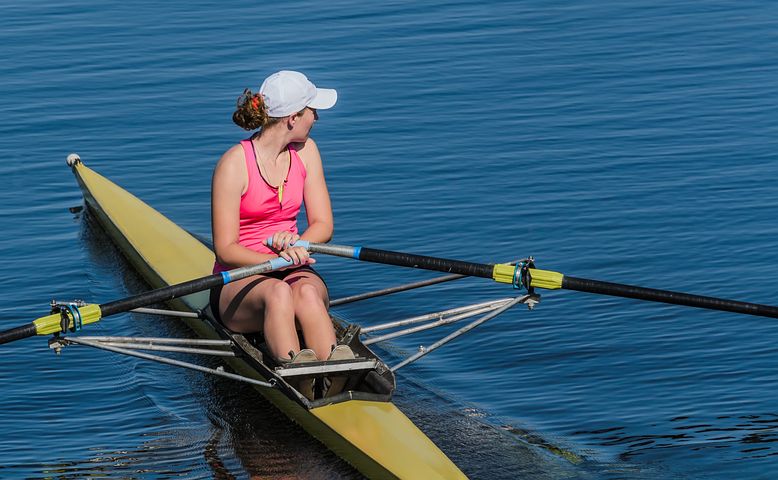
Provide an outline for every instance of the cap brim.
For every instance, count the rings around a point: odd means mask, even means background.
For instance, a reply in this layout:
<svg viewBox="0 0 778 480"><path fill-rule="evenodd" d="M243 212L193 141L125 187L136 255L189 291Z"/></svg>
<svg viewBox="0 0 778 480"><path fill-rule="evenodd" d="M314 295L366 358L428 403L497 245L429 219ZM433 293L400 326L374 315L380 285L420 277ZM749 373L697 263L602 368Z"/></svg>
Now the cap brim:
<svg viewBox="0 0 778 480"><path fill-rule="evenodd" d="M307 106L316 109L328 109L334 106L337 100L337 91L333 89L317 88L316 90L317 92L315 97L309 102Z"/></svg>

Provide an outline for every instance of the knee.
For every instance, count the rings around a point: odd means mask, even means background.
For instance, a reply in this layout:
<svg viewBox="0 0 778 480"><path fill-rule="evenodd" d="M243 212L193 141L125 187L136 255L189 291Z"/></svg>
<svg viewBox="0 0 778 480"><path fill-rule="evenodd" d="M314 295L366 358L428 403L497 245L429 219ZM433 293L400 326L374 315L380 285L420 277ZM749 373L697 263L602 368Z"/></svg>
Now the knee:
<svg viewBox="0 0 778 480"><path fill-rule="evenodd" d="M315 305L324 303L320 291L315 285L307 284L303 284L295 289L295 303L305 305Z"/></svg>
<svg viewBox="0 0 778 480"><path fill-rule="evenodd" d="M271 285L269 285L264 299L264 302L267 307L271 307L291 306L293 301L292 291L289 285L282 281L276 281Z"/></svg>

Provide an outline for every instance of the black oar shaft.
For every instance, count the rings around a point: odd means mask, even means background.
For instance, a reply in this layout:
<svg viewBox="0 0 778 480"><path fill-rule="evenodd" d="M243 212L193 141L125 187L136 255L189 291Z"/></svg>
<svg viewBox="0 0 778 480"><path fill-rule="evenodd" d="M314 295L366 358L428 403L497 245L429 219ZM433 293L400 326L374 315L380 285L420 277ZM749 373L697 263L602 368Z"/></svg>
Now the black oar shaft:
<svg viewBox="0 0 778 480"><path fill-rule="evenodd" d="M279 257L260 264L237 268L232 270L203 277L180 283L100 305L100 310L103 317L127 311L152 304L165 302L194 293L206 290L237 280L258 274L266 273L292 264L288 261Z"/></svg>
<svg viewBox="0 0 778 480"><path fill-rule="evenodd" d="M530 268L531 286L546 289L564 289L613 296L739 313L774 318L778 318L778 307L752 303L664 290L566 276L561 273ZM516 283L515 272L512 266L501 264L482 264L382 250L360 247L326 244L310 244L309 250L313 252L353 258L365 261L481 277L490 278L502 283Z"/></svg>
<svg viewBox="0 0 778 480"><path fill-rule="evenodd" d="M103 318L114 314L128 311L140 307L156 303L162 303L197 292L209 289L223 284L224 280L222 274L216 274L208 276L155 290L99 305Z"/></svg>
<svg viewBox="0 0 778 480"><path fill-rule="evenodd" d="M359 251L359 259L364 261L431 270L450 273L487 278L492 278L494 265L481 264L419 255L368 248L363 247Z"/></svg>
<svg viewBox="0 0 778 480"><path fill-rule="evenodd" d="M36 327L32 322L23 326L17 327L0 332L0 344L2 344L25 338L36 335Z"/></svg>
<svg viewBox="0 0 778 480"><path fill-rule="evenodd" d="M102 318L152 304L165 302L197 292L209 289L224 284L225 278L221 273L208 276L132 296L103 304L97 306L99 310L97 319ZM35 322L0 332L0 344L22 339L37 335L39 326Z"/></svg>
<svg viewBox="0 0 778 480"><path fill-rule="evenodd" d="M163 302L213 288L227 283L254 275L266 273L281 268L290 266L291 262L279 257L260 264L238 268L169 286L100 305L92 304L78 307L71 311L69 320L75 327L77 319L80 326L82 321L86 324L98 321L102 318L152 304ZM37 335L62 332L61 320L58 313L53 313L47 316L39 318L30 324L0 332L0 344Z"/></svg>
<svg viewBox="0 0 778 480"><path fill-rule="evenodd" d="M672 291L647 288L623 284L606 282L594 280L565 276L562 282L563 289L643 300L717 310L774 318L778 318L778 307L704 296Z"/></svg>

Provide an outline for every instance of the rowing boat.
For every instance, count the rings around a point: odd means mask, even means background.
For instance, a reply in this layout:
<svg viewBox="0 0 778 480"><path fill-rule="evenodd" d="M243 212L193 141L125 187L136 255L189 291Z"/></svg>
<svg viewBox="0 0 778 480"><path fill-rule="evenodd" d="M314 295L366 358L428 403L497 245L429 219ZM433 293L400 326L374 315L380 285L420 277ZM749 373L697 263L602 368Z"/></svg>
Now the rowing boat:
<svg viewBox="0 0 778 480"><path fill-rule="evenodd" d="M183 318L200 338L227 341L237 356L227 358L227 363L236 374L270 383L270 387L255 384L257 391L314 437L366 476L372 478L406 478L445 479L466 478L457 466L404 414L390 401L396 384L394 374L360 339L357 328L333 318L340 343L348 343L357 355L357 360L343 362L339 365L322 365L328 362L304 364L308 370L304 372L281 372L265 353L261 339L229 332L215 321L208 307L208 291L200 291L172 301L174 308L197 313L197 318ZM85 204L129 262L153 288L160 288L198 278L210 274L215 256L206 244L175 224L139 199L77 160L70 165L85 198ZM348 375L347 390L333 397L308 399L293 387L292 379L324 373Z"/></svg>

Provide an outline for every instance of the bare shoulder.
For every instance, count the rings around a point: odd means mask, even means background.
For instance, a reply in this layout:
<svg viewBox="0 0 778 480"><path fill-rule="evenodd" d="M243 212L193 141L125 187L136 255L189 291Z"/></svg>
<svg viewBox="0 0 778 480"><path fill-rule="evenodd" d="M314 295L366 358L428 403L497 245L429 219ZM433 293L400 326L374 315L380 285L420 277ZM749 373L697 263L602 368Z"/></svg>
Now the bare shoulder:
<svg viewBox="0 0 778 480"><path fill-rule="evenodd" d="M247 190L248 184L248 173L244 159L243 147L239 144L227 150L221 157L213 171L212 184L212 189L220 191L239 191L242 195Z"/></svg>
<svg viewBox="0 0 778 480"><path fill-rule="evenodd" d="M315 141L310 137L304 142L294 143L293 146L297 152L306 168L314 167L321 164L321 156Z"/></svg>
<svg viewBox="0 0 778 480"><path fill-rule="evenodd" d="M215 172L231 174L245 174L245 166L243 149L240 144L236 144L226 151L219 160L215 168Z"/></svg>

